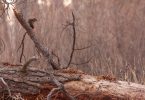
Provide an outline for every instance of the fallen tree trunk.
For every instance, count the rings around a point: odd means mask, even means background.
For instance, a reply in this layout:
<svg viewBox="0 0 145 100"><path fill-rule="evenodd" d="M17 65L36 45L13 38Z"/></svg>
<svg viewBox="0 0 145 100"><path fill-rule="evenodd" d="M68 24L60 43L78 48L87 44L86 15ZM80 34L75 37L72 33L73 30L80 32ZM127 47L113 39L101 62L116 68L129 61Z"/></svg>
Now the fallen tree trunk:
<svg viewBox="0 0 145 100"><path fill-rule="evenodd" d="M64 84L64 87L69 94L80 100L84 100L84 98L91 99L112 100L113 98L116 99L127 100L125 99L134 100L145 100L145 86L140 84L132 83L128 84L128 82L123 81L119 81L113 78L106 76L98 76L100 77L88 75L80 71L72 69L64 69L62 70L54 71L52 72L56 79L60 82ZM0 77L4 77L3 78L8 85L12 93L20 93L23 95L34 95L42 93L40 92L44 90L45 90L45 94L47 95L53 87L57 87L52 83L52 81L48 72L41 71L33 68L29 69L28 69L26 73L22 73L20 70L20 68L6 68L6 67L0 69ZM1 86L0 93L2 94L4 89Z"/></svg>
<svg viewBox="0 0 145 100"><path fill-rule="evenodd" d="M28 94L35 94L39 93L41 89L46 88L42 85L48 83L52 83L52 80L50 78L50 74L47 72L42 71L34 69L27 69L27 72L23 73L21 70L21 68L8 68L4 67L6 68L1 68L0 71L0 77L3 77L5 81L6 81L9 86L11 90L11 91L23 93ZM52 72L55 76L57 80L64 83L65 82L73 80L77 80L81 77L80 76L79 74L70 75L67 73L61 73L61 71L55 71L53 72ZM2 92L2 89L0 89L0 92Z"/></svg>

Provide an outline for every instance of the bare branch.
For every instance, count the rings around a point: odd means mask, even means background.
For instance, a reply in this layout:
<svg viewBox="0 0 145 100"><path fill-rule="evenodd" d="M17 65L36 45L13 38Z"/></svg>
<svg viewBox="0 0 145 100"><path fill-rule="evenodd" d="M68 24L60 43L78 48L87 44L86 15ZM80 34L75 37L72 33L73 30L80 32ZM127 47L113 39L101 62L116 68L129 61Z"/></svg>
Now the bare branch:
<svg viewBox="0 0 145 100"><path fill-rule="evenodd" d="M91 57L88 61L78 64L72 63L72 61L75 50L81 50L86 49L91 47L92 45L85 47L77 49L75 48L76 42L76 30L75 25L76 27L76 21L75 23L76 19L74 14L72 11L72 15L73 21L72 23L67 22L68 24L69 25L65 25L67 26L62 30L67 29L65 28L71 25L73 30L73 37L72 50L70 56L70 58L68 64L66 68L67 68L71 65L70 64L80 65L85 64L90 62L90 60L94 57Z"/></svg>
<svg viewBox="0 0 145 100"><path fill-rule="evenodd" d="M58 55L56 55L52 50L52 55L53 55L57 58L59 66L60 66L60 60Z"/></svg>
<svg viewBox="0 0 145 100"><path fill-rule="evenodd" d="M20 12L19 14L14 8L13 10L15 15L17 19L22 26L27 32L27 33L34 43L36 48L41 52L43 56L47 58L48 62L49 64L50 62L50 64L54 70L56 70L60 69L60 65L54 62L50 55L51 55L48 48L44 47L40 42L40 40L39 42L35 35L36 34L33 30L25 20Z"/></svg>
<svg viewBox="0 0 145 100"><path fill-rule="evenodd" d="M55 85L57 85L58 88L56 88L52 89L50 93L48 94L47 99L47 100L51 100L51 96L54 92L59 90L63 92L65 96L69 98L71 100L75 100L75 98L70 95L65 89L62 83L61 83L55 78L53 74L50 74L50 77L52 81Z"/></svg>
<svg viewBox="0 0 145 100"><path fill-rule="evenodd" d="M92 45L87 46L82 48L76 48L73 50L82 50L90 48Z"/></svg>
<svg viewBox="0 0 145 100"><path fill-rule="evenodd" d="M47 100L51 100L51 97L55 92L60 90L60 88L53 88L47 96Z"/></svg>
<svg viewBox="0 0 145 100"><path fill-rule="evenodd" d="M27 32L25 32L22 39L21 43L17 50L18 52L21 47L22 49L20 57L20 64L22 62L22 58L24 55L24 42L26 35Z"/></svg>
<svg viewBox="0 0 145 100"><path fill-rule="evenodd" d="M33 60L34 61L35 61L39 58L33 57L29 59L23 66L21 70L21 72L27 73L26 72L27 68Z"/></svg>
<svg viewBox="0 0 145 100"><path fill-rule="evenodd" d="M66 68L68 68L70 66L73 56L76 42L76 35L75 22L75 16L73 12L72 11L73 22L71 23L73 30L73 37L72 50L68 64Z"/></svg>
<svg viewBox="0 0 145 100"><path fill-rule="evenodd" d="M64 31L66 29L73 24L68 21L66 21L66 25L64 25L64 27L60 33L60 38L62 35L62 34Z"/></svg>
<svg viewBox="0 0 145 100"><path fill-rule="evenodd" d="M8 92L8 96L11 96L11 92L8 85L1 76L0 79L2 83L6 88Z"/></svg>
<svg viewBox="0 0 145 100"><path fill-rule="evenodd" d="M27 32L25 32L23 36L22 40L19 47L18 48L17 50L18 52L24 42L25 37Z"/></svg>

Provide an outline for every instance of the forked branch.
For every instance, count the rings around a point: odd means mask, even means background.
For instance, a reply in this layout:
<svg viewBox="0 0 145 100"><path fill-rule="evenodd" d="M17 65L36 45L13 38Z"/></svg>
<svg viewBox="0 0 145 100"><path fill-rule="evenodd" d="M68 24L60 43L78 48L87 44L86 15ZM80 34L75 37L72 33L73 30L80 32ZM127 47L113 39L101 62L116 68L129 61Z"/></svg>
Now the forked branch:
<svg viewBox="0 0 145 100"><path fill-rule="evenodd" d="M75 17L73 12L72 11L73 22L69 24L72 25L73 31L73 38L72 49L69 61L67 67L68 68L70 66L73 56L75 48L76 40L76 34L75 21Z"/></svg>
<svg viewBox="0 0 145 100"><path fill-rule="evenodd" d="M57 87L58 88L53 88L50 92L47 97L47 100L51 100L51 97L54 92L58 91L62 91L63 92L65 96L69 98L69 100L75 100L75 98L68 93L65 89L63 84L58 81L53 74L50 74L50 77L52 81Z"/></svg>
<svg viewBox="0 0 145 100"><path fill-rule="evenodd" d="M74 57L74 52L77 50L82 50L90 48L92 45L85 47L77 49L75 48L76 42L76 19L74 14L72 11L72 18L73 20L70 24L69 22L67 26L66 24L66 26L63 30L67 27L70 26L72 26L73 32L73 37L72 50L70 56L70 58L68 64L66 68L67 68L71 65L70 64L80 65L84 64L89 63L92 58L92 57L88 60L84 62L78 64L74 63L72 63L73 55Z"/></svg>
<svg viewBox="0 0 145 100"><path fill-rule="evenodd" d="M36 34L33 30L29 25L27 21L24 19L22 14L21 13L17 13L19 12L15 10L17 9L13 9L15 15L17 19L22 26L27 32L27 33L34 43L36 48L41 52L44 57L46 57L46 58L54 70L56 70L60 69L60 65L54 62L52 58L51 59L51 54L48 48L44 47L40 42L40 40L39 42L35 35Z"/></svg>

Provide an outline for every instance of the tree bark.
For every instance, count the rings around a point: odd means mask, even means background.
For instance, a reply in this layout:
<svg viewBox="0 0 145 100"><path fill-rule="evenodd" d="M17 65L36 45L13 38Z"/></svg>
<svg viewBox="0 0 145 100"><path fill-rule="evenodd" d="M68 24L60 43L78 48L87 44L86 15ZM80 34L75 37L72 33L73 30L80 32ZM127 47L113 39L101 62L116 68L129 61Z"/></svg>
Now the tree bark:
<svg viewBox="0 0 145 100"><path fill-rule="evenodd" d="M62 69L64 70L53 71L52 73L58 81L64 84L64 87L71 95L80 100L81 97L89 99L97 99L97 100L101 99L108 100L112 100L113 98L121 100L127 100L125 99L132 100L145 100L145 86L143 85L138 84L129 82L131 83L129 83L124 81L113 80L110 78L105 78L101 76L102 77L93 76L85 74L84 73L77 70L71 69ZM0 69L0 77L4 77L3 78L8 85L12 93L16 93L29 94L33 95L35 94L39 94L43 89L47 90L47 94L49 93L52 88L52 84L54 88L55 87L51 80L50 75L48 72L41 71L33 68L29 69L28 69L26 73L22 73L20 68L6 68L6 67ZM1 88L0 91L1 95L3 92L4 88ZM109 99L104 99L107 98Z"/></svg>

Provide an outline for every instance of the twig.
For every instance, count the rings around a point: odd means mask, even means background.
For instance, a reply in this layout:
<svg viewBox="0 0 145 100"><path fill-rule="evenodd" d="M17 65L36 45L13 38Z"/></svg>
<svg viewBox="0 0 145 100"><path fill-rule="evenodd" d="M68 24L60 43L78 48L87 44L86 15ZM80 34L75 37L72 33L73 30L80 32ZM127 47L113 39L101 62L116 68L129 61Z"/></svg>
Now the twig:
<svg viewBox="0 0 145 100"><path fill-rule="evenodd" d="M92 45L91 45L84 47L80 48L76 48L73 50L82 50L90 48Z"/></svg>
<svg viewBox="0 0 145 100"><path fill-rule="evenodd" d="M58 55L56 55L52 50L52 55L53 55L57 58L58 62L59 67L60 65L60 60Z"/></svg>
<svg viewBox="0 0 145 100"><path fill-rule="evenodd" d="M85 47L76 49L75 47L76 43L76 27L75 29L76 23L76 19L74 14L72 11L72 15L73 21L72 23L68 23L68 25L65 25L67 26L62 30L66 29L66 27L68 27L70 24L72 26L73 32L73 37L72 50L71 52L69 61L67 67L65 67L65 69L69 67L70 65L71 64L80 65L88 63L92 58L92 56L88 61L78 64L72 63L73 56L75 51L77 50L81 50L86 49L91 47L92 45Z"/></svg>
<svg viewBox="0 0 145 100"><path fill-rule="evenodd" d="M23 36L22 40L17 50L17 52L18 52L24 42L25 37L27 32L25 32Z"/></svg>
<svg viewBox="0 0 145 100"><path fill-rule="evenodd" d="M24 42L26 35L27 32L25 32L22 39L21 43L17 50L18 52L19 50L22 46L22 51L20 57L20 64L22 61L22 56L24 56Z"/></svg>
<svg viewBox="0 0 145 100"><path fill-rule="evenodd" d="M56 91L60 91L59 90L63 92L65 96L66 96L71 100L75 100L75 98L70 95L65 89L62 83L61 83L57 80L56 79L53 74L50 74L50 77L52 81L55 85L57 85L58 88L55 88L50 91L50 92L47 96L47 100L51 100L51 98L52 94Z"/></svg>
<svg viewBox="0 0 145 100"><path fill-rule="evenodd" d="M11 92L8 85L1 76L0 79L3 84L4 84L8 92L8 96L12 97L11 96Z"/></svg>
<svg viewBox="0 0 145 100"><path fill-rule="evenodd" d="M55 92L60 90L60 88L53 88L47 96L47 100L51 100L51 98L53 94L54 92L55 94Z"/></svg>
<svg viewBox="0 0 145 100"><path fill-rule="evenodd" d="M26 72L27 68L33 60L34 61L35 61L39 58L36 58L35 56L31 58L22 66L21 72L27 73Z"/></svg>

